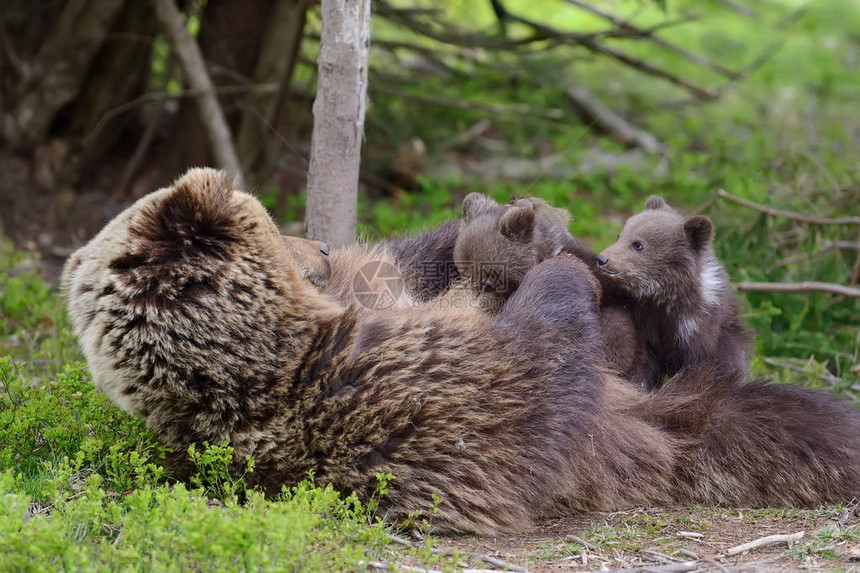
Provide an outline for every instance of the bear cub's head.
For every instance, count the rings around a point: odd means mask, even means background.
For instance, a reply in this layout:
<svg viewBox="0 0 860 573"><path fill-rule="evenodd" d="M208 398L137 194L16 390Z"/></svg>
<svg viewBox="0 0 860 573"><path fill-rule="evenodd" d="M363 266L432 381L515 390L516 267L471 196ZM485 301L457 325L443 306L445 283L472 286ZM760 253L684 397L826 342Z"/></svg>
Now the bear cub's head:
<svg viewBox="0 0 860 573"><path fill-rule="evenodd" d="M650 300L659 304L666 303L692 292L698 292L702 277L708 275L716 261L711 244L714 233L714 224L705 216L686 217L673 209L660 197L652 196L646 202L644 211L628 219L616 243L603 251L598 258L598 269L613 282L632 295L641 300Z"/></svg>
<svg viewBox="0 0 860 573"><path fill-rule="evenodd" d="M573 239L567 231L570 215L566 210L552 207L543 200L529 197L514 199L507 205L500 205L490 198L478 193L471 193L463 200L461 226L454 250L454 260L459 273L471 288L490 301L503 302L518 288L528 270L542 261L558 255ZM500 304L482 305L489 309L500 309Z"/></svg>

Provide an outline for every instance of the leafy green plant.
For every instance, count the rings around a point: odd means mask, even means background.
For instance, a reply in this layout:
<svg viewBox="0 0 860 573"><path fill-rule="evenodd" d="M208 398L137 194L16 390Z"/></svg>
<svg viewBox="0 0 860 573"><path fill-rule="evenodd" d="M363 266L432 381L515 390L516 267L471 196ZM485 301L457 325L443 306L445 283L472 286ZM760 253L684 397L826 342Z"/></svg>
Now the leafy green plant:
<svg viewBox="0 0 860 573"><path fill-rule="evenodd" d="M249 456L245 457L242 477L234 477L231 473L231 469L235 464L233 448L226 443L218 445L211 445L204 442L200 451L197 450L197 445L192 443L188 450L188 455L191 462L198 471L190 477L190 481L193 486L205 491L207 495L235 503L236 497L246 493L244 477L254 471L254 460Z"/></svg>

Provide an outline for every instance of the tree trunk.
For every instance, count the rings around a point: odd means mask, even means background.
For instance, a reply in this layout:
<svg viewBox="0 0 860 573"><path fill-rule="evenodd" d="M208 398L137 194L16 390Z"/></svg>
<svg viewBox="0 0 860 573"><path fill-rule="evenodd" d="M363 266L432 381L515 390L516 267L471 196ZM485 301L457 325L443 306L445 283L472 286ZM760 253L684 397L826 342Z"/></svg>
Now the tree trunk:
<svg viewBox="0 0 860 573"><path fill-rule="evenodd" d="M313 107L314 123L308 179L308 193L306 215L308 238L325 241L334 246L355 242L357 230L357 194L361 144L366 104L367 68L370 34L370 0L322 0L322 24L321 43L318 61L318 83L317 94Z"/></svg>
<svg viewBox="0 0 860 573"><path fill-rule="evenodd" d="M209 75L215 87L226 86L234 87L245 82L251 82L251 75L256 65L267 23L271 21L275 0L209 0L201 16L201 26L197 42L205 60ZM181 102L168 144L162 151L161 163L167 172L176 175L188 167L213 164L213 157L195 99L184 98ZM248 92L247 93L217 94L228 125L235 135L240 118L240 114L249 98ZM250 174L243 169L245 164L241 150L237 144L236 148L245 176Z"/></svg>
<svg viewBox="0 0 860 573"><path fill-rule="evenodd" d="M0 139L16 147L31 147L37 143L45 140L57 113L79 95L91 64L102 45L115 19L123 5L123 0L69 0L66 4L32 60L24 64L22 80L11 89L4 104L6 108L0 129Z"/></svg>
<svg viewBox="0 0 860 573"><path fill-rule="evenodd" d="M266 160L263 156L268 142L273 139L271 131L277 125L284 101L288 96L290 83L299 52L309 0L276 0L261 49L253 80L255 85L278 85L278 90L256 90L251 93L243 109L237 137L237 149L246 173L257 173L265 171Z"/></svg>
<svg viewBox="0 0 860 573"><path fill-rule="evenodd" d="M122 135L132 132L135 136L141 132L140 110L113 116L110 112L131 101L146 91L151 72L152 44L157 31L157 25L152 5L147 2L130 1L125 4L102 48L94 60L79 96L69 110L68 133L83 139L84 166L104 158Z"/></svg>
<svg viewBox="0 0 860 573"><path fill-rule="evenodd" d="M156 0L156 14L167 36L170 40L187 74L190 86L197 92L196 98L199 108L200 115L207 132L217 164L233 176L241 188L245 188L244 180L240 163L234 147L231 133L215 92L213 84L207 72L203 58L198 45L185 27L182 17L173 0Z"/></svg>

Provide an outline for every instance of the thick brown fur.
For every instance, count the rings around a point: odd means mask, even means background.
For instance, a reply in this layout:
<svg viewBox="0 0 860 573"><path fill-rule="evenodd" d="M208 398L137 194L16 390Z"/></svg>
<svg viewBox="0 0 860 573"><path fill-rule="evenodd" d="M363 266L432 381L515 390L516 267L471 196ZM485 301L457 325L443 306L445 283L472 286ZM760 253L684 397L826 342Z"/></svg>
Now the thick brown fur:
<svg viewBox="0 0 860 573"><path fill-rule="evenodd" d="M635 299L634 313L637 331L646 339L647 351L641 355L641 367L650 385L659 385L665 376L672 376L684 368L705 366L720 376L746 378L750 359L751 333L740 318L740 304L730 288L728 275L714 254L711 242L714 231L713 223L704 216L686 217L668 206L661 198L653 196L646 203L645 210L629 219L615 244L600 253L605 259L599 266L601 273L613 284Z"/></svg>
<svg viewBox="0 0 860 573"><path fill-rule="evenodd" d="M597 290L591 274L576 257L561 255L534 266L497 316L407 309L385 314L360 313L319 293L301 274L270 218L256 199L232 188L226 175L212 170L192 170L171 186L143 197L70 258L62 277L70 313L95 382L118 406L141 417L162 442L182 452L191 442L230 440L239 459L250 454L257 463L249 481L274 492L314 471L317 479L367 497L374 491L377 471L396 475L382 509L398 519L431 503L432 493L444 499L434 522L440 529L487 534L526 527L537 518L567 512L731 499L741 505L793 504L845 500L860 494L860 416L833 398L793 388L775 402L729 381L716 404L714 384L703 384L704 393L646 395L604 370L598 338ZM763 476L753 467L764 459L773 472ZM820 443L821 448L797 447L798 442ZM779 482L763 484L773 474Z"/></svg>
<svg viewBox="0 0 860 573"><path fill-rule="evenodd" d="M628 380L637 385L648 387L642 365L642 356L645 352L645 340L637 333L633 313L633 300L598 273L596 254L581 246L567 230L571 215L566 210L553 207L541 199L529 197L515 199L506 205L501 205L484 195L472 193L463 200L461 226L454 250L454 258L464 280L479 296L481 306L488 311L498 310L516 289L530 268L562 252L573 254L585 263L601 283L601 334L609 364Z"/></svg>

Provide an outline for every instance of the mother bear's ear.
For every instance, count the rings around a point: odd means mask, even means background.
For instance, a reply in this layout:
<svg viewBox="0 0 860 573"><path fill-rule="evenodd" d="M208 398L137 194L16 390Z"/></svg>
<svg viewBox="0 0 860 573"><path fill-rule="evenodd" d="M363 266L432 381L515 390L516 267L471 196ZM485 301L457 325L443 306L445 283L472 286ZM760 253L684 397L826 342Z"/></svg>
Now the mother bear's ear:
<svg viewBox="0 0 860 573"><path fill-rule="evenodd" d="M475 192L467 194L462 203L462 211L461 218L464 223L469 223L477 217L490 210L500 206L493 199L485 195Z"/></svg>
<svg viewBox="0 0 860 573"><path fill-rule="evenodd" d="M178 241L182 244L210 243L214 239L237 239L239 232L236 223L236 208L231 203L234 191L232 178L225 172L209 168L193 168L177 179L169 193L160 201L151 206L146 206L142 212L140 220L135 223L132 230L147 239L158 242L171 242Z"/></svg>

